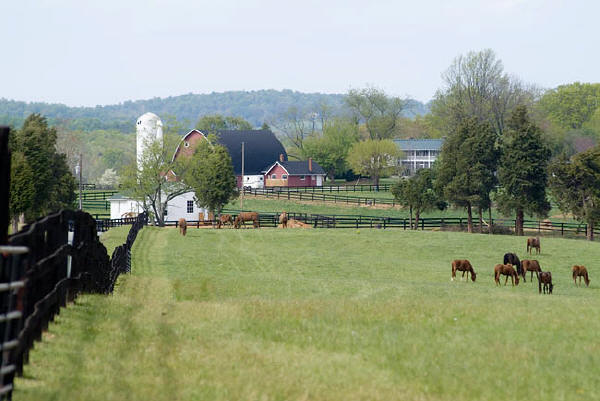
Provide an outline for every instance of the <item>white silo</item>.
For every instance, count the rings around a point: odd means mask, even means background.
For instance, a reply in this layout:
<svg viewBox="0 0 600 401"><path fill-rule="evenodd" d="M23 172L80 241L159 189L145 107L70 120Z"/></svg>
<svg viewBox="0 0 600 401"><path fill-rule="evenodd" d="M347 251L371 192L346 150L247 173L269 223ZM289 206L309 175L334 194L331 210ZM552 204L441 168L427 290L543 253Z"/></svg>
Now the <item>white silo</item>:
<svg viewBox="0 0 600 401"><path fill-rule="evenodd" d="M156 114L148 112L138 118L136 125L136 152L138 168L141 169L142 154L143 154L145 147L157 140L162 142L163 139L162 122Z"/></svg>

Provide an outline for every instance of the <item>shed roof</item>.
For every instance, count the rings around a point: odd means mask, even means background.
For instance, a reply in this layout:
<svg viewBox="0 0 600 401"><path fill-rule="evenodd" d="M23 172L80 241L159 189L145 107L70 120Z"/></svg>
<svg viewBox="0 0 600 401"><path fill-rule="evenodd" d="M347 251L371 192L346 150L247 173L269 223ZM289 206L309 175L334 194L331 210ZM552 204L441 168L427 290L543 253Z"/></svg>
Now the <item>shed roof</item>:
<svg viewBox="0 0 600 401"><path fill-rule="evenodd" d="M262 171L266 173L266 172L270 171L275 164L280 164L287 171L289 175L325 175L326 173L322 167L316 162L312 159L312 172L309 168L309 160L304 160L302 161L291 161L277 162L269 166Z"/></svg>
<svg viewBox="0 0 600 401"><path fill-rule="evenodd" d="M400 149L405 151L410 150L441 150L444 140L442 139L395 139L394 141Z"/></svg>

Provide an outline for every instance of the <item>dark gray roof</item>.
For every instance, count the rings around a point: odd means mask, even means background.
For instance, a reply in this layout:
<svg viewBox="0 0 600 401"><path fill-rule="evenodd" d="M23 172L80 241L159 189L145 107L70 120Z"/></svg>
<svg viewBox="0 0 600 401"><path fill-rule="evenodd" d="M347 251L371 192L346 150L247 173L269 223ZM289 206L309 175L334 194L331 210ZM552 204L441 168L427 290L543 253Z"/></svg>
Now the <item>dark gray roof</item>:
<svg viewBox="0 0 600 401"><path fill-rule="evenodd" d="M289 161L279 162L288 172L289 175L324 175L326 174L324 170L318 163L313 160L312 163L312 171L309 170L309 163L307 159L303 161ZM268 167L270 170L271 165Z"/></svg>
<svg viewBox="0 0 600 401"><path fill-rule="evenodd" d="M442 145L444 141L443 139L395 139L394 141L398 147L402 150L437 150L437 151L441 150Z"/></svg>
<svg viewBox="0 0 600 401"><path fill-rule="evenodd" d="M280 159L280 154L284 154L284 160L287 160L287 154L282 144L270 130L252 130L240 131L225 130L217 132L218 141L226 147L232 159L235 175L241 175L241 144L244 142L245 153L244 158L244 175L260 175L265 166L271 164Z"/></svg>

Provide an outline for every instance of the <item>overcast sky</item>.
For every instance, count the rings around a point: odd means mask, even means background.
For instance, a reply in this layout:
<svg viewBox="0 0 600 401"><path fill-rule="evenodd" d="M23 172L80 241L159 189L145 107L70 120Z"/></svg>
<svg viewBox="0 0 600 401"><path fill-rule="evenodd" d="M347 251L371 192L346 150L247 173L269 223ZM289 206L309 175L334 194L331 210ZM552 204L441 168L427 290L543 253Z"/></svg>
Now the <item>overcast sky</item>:
<svg viewBox="0 0 600 401"><path fill-rule="evenodd" d="M306 92L345 93L348 89L372 85L392 94L428 101L442 84L440 76L456 56L470 50L493 49L503 62L506 71L545 88L575 81L597 82L600 71L600 32L598 28L600 2L595 0L457 0L367 1L339 0L266 1L122 0L3 0L0 6L0 97L18 100L57 102L72 105L112 104L128 100L233 90L290 89Z"/></svg>

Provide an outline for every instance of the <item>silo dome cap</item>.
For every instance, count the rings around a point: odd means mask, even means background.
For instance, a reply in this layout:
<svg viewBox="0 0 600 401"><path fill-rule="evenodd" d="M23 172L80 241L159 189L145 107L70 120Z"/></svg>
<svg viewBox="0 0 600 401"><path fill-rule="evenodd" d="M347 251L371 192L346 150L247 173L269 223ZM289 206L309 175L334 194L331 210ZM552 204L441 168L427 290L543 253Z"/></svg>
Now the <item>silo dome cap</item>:
<svg viewBox="0 0 600 401"><path fill-rule="evenodd" d="M137 123L137 125L148 123L158 124L162 125L162 123L160 119L156 114L149 112L147 112L138 118Z"/></svg>

